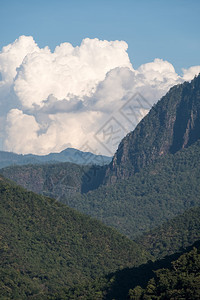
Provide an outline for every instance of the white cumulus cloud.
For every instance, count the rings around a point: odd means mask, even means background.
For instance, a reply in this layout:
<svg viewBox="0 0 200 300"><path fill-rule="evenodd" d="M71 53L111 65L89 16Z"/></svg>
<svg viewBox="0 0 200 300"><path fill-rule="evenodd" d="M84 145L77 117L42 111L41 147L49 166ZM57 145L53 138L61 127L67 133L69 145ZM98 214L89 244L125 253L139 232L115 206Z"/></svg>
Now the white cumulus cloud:
<svg viewBox="0 0 200 300"><path fill-rule="evenodd" d="M0 137L3 142L3 149L20 153L46 154L50 152L58 152L69 146L88 151L110 155L115 151L120 140L128 132L133 130L138 121L145 115L153 104L168 91L171 86L191 79L200 72L200 66L195 66L183 71L183 76L178 75L171 63L157 58L153 61L142 65L136 70L132 66L127 53L128 44L123 41L103 41L96 39L84 39L80 46L74 47L69 43L64 43L56 47L53 53L48 47L40 49L32 37L22 36L11 44L4 47L0 53L0 122L1 126ZM128 111L132 105L135 111Z"/></svg>
<svg viewBox="0 0 200 300"><path fill-rule="evenodd" d="M122 67L126 66L132 68L126 51L128 46L124 41L118 41L110 42L106 41L84 39L79 47L74 47L68 43L64 43L56 47L53 53L47 48L27 54L18 70L17 76L14 83L14 89L17 96L25 107L31 107L36 104L36 105L43 106L43 102L50 94L54 95L57 99L69 98L73 96L89 96L96 86L98 82L104 79L107 72L116 67Z"/></svg>
<svg viewBox="0 0 200 300"><path fill-rule="evenodd" d="M17 109L11 109L7 116L7 138L5 142L5 147L10 150L19 153L23 153L23 152L27 153L31 153L34 146L34 142L36 141L37 137L37 132L39 129L39 125L36 121L34 117L29 115L23 114L23 112ZM22 148L23 146L24 150L22 152Z"/></svg>
<svg viewBox="0 0 200 300"><path fill-rule="evenodd" d="M186 81L191 81L189 80L193 79L194 76L199 74L200 72L200 66L193 66L188 69L183 69L183 79Z"/></svg>
<svg viewBox="0 0 200 300"><path fill-rule="evenodd" d="M34 52L39 51L39 49L35 42L31 36L27 37L28 36L22 36L13 43L6 46L2 48L2 50L0 54L0 70L2 78L2 81L11 83L17 74L17 68L21 65L24 58L27 54L30 54Z"/></svg>

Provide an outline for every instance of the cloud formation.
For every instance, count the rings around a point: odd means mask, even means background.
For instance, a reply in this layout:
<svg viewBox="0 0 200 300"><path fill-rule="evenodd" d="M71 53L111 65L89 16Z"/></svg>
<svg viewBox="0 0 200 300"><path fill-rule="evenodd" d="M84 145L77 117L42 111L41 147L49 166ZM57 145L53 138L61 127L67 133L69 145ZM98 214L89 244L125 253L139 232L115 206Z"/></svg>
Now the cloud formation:
<svg viewBox="0 0 200 300"><path fill-rule="evenodd" d="M22 36L13 43L4 47L0 53L0 120L1 128L0 137L3 143L3 149L19 153L46 154L50 152L58 152L69 146L84 150L110 155L116 150L118 143L128 131L133 130L139 120L147 113L151 106L155 103L174 85L191 79L200 72L200 66L195 66L183 71L183 75L179 77L172 64L157 58L152 62L141 65L136 71L129 60L127 52L128 45L123 41L103 41L96 39L84 39L80 46L74 47L69 43L64 43L56 47L54 53L47 47L40 49L32 37Z"/></svg>
<svg viewBox="0 0 200 300"><path fill-rule="evenodd" d="M126 51L128 47L126 43L118 41L111 42L105 41L101 41L97 39L84 39L79 47L74 47L68 43L64 43L56 47L53 53L48 48L40 49L37 47L36 51L27 54L19 68L14 83L14 90L24 107L32 108L35 105L43 106L43 102L48 96L52 94L58 99L69 99L75 96L88 96L92 94L98 82L104 79L107 72L116 67L127 67L132 68Z"/></svg>

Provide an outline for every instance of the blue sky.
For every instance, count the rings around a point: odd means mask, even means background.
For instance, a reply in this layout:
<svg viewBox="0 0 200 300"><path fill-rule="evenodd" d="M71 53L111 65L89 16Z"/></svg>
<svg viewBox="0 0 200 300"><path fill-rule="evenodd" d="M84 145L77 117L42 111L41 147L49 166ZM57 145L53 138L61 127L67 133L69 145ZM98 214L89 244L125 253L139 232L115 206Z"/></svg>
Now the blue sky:
<svg viewBox="0 0 200 300"><path fill-rule="evenodd" d="M26 0L0 0L0 26L1 30L0 41L0 48L12 42L21 35L32 35L40 47L49 46L52 50L61 43L67 41L71 43L75 46L80 44L83 38L96 38L110 40L125 40L129 46L128 53L134 68L144 63L151 61L156 57L165 59L172 63L178 73L181 73L181 68L187 68L193 65L199 65L200 59L200 43L199 24L200 4L200 0L170 0L166 1L150 0L103 0L99 1L91 0L36 0L32 1Z"/></svg>
<svg viewBox="0 0 200 300"><path fill-rule="evenodd" d="M43 0L0 0L0 50L4 45L12 44L0 52L0 149L21 153L46 154L50 152L59 152L69 147L101 154L110 155L114 153L117 147L116 139L105 138L104 132L115 125L122 124L118 142L129 132L133 130L140 120L149 110L173 85L192 80L200 71L200 39L199 28L200 0ZM129 103L131 99L135 111L135 117L131 121L120 112L125 102ZM138 107L136 98L138 92L148 104ZM90 146L87 150L82 146L86 144ZM54 52L55 46L63 45ZM113 126L113 120L119 120ZM47 45L51 51L47 48L43 49Z"/></svg>

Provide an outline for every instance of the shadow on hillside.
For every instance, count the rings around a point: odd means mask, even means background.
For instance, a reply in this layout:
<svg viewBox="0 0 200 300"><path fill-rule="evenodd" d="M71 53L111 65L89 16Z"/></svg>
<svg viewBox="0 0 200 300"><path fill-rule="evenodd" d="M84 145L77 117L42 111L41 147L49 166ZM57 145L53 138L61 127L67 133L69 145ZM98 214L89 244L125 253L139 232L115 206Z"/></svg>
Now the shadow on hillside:
<svg viewBox="0 0 200 300"><path fill-rule="evenodd" d="M194 247L200 248L200 240L191 246L179 252L154 262L151 261L138 267L131 268L127 268L108 275L107 278L110 281L114 277L114 282L110 289L107 292L106 300L113 300L111 299L119 300L123 300L128 299L128 294L129 290L134 288L139 285L144 288L152 277L154 277L154 271L164 268L171 268L171 262L177 260L180 256L186 252L190 251Z"/></svg>
<svg viewBox="0 0 200 300"><path fill-rule="evenodd" d="M94 190L98 188L103 182L105 176L106 168L107 170L107 165L103 166L96 165L92 165L88 170L83 172L81 189L81 193L86 193L92 190Z"/></svg>

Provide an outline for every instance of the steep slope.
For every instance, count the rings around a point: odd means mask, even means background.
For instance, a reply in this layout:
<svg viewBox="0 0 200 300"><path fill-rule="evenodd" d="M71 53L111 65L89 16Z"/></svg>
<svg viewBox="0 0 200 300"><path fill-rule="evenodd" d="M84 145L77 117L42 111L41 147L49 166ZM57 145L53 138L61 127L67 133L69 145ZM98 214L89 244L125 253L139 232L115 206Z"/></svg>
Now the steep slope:
<svg viewBox="0 0 200 300"><path fill-rule="evenodd" d="M68 289L74 285L90 281L98 276L108 273L127 266L138 265L146 260L148 256L137 244L129 240L112 229L106 227L97 221L91 219L78 213L71 209L50 199L26 191L22 188L9 183L0 176L0 275L1 279L0 288L0 296L6 299L46 299L51 296L55 299L58 294L62 291L63 298L58 299L67 299Z"/></svg>
<svg viewBox="0 0 200 300"><path fill-rule="evenodd" d="M153 163L158 157L176 153L178 151L191 145L200 138L200 75L190 83L186 82L183 84L172 87L168 93L151 109L149 113L138 125L135 130L127 135L120 144L106 173L105 183L113 183L119 180L128 178L145 167Z"/></svg>
<svg viewBox="0 0 200 300"><path fill-rule="evenodd" d="M111 158L106 156L100 155L96 155L90 152L86 152L80 151L76 149L71 148L67 148L59 153L51 153L47 155L35 155L29 154L25 155L13 153L12 152L0 151L0 168L3 168L9 166L17 165L36 164L46 163L63 162L67 162L79 164L84 165L92 164L97 165L105 165L111 162Z"/></svg>
<svg viewBox="0 0 200 300"><path fill-rule="evenodd" d="M161 258L167 255L170 255L183 249L193 244L195 241L200 240L200 207L195 207L172 219L153 230L144 234L135 241L145 247L153 256L157 258Z"/></svg>

